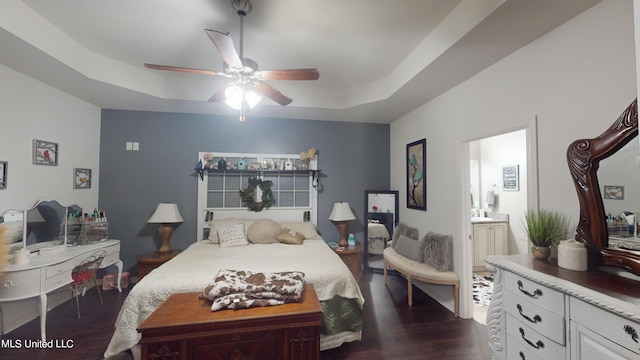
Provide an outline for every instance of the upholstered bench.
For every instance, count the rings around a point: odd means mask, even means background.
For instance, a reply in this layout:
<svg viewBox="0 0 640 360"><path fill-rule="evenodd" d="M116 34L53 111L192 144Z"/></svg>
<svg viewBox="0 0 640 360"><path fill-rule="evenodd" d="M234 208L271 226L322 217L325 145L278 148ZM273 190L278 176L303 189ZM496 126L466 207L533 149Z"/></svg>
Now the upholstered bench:
<svg viewBox="0 0 640 360"><path fill-rule="evenodd" d="M399 273L405 276L408 282L408 306L412 307L412 280L416 280L439 285L449 285L453 286L454 296L454 314L457 318L459 314L459 278L458 274L452 271L439 271L433 267L427 264L410 259L396 252L391 246L383 250L384 270L384 283L387 284L387 270L389 266L394 269Z"/></svg>

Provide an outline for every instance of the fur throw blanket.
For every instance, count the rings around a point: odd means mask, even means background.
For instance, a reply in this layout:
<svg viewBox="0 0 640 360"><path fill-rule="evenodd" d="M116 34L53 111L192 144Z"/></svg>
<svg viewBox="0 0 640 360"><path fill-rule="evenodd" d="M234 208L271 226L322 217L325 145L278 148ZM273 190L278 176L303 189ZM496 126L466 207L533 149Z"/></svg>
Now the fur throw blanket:
<svg viewBox="0 0 640 360"><path fill-rule="evenodd" d="M226 270L219 271L203 291L200 297L212 301L211 311L226 309L238 309L262 306L271 306L300 301L304 287L304 273L296 271L265 273L254 273L250 271Z"/></svg>

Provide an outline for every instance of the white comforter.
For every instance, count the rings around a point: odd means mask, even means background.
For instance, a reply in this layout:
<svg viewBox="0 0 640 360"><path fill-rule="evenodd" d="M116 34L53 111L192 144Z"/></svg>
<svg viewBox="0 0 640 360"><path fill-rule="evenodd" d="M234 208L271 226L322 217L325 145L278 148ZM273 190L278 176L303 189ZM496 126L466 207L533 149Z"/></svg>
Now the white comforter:
<svg viewBox="0 0 640 360"><path fill-rule="evenodd" d="M253 244L246 246L222 248L205 240L193 244L177 256L145 276L143 280L134 286L124 303L116 322L116 330L105 353L105 358L134 347L140 341L140 335L135 329L145 319L171 294L178 293L202 291L220 269L247 270L258 272L301 271L305 273L305 280L313 285L320 301L328 300L337 295L346 298L357 299L363 305L364 299L356 281L347 267L323 240L305 240L303 245L289 245L280 243L270 244ZM361 334L347 335L347 341L358 340ZM333 348L333 345L321 344L321 349ZM339 341L335 346L339 346L343 341Z"/></svg>

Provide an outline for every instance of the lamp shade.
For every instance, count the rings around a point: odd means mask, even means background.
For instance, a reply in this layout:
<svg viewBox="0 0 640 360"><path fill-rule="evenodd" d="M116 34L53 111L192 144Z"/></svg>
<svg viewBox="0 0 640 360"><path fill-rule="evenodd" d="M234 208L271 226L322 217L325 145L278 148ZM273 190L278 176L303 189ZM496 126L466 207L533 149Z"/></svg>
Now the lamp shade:
<svg viewBox="0 0 640 360"><path fill-rule="evenodd" d="M177 204L173 203L158 203L157 207L151 217L149 218L148 223L176 223L184 221L179 211Z"/></svg>
<svg viewBox="0 0 640 360"><path fill-rule="evenodd" d="M350 208L348 202L336 202L329 217L329 220L336 221L342 221L355 220L356 218Z"/></svg>

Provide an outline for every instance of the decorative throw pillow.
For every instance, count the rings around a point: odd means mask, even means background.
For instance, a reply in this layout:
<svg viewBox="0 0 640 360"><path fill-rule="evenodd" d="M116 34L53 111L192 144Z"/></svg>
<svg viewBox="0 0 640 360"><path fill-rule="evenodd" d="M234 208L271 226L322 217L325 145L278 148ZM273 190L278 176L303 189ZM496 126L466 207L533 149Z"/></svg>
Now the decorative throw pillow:
<svg viewBox="0 0 640 360"><path fill-rule="evenodd" d="M256 221L248 228L247 233L248 238L251 243L258 244L267 244L279 242L277 238L280 233L281 229L280 225L274 221L269 219L262 219Z"/></svg>
<svg viewBox="0 0 640 360"><path fill-rule="evenodd" d="M404 235L400 235L397 241L396 252L401 255L417 262L422 262L425 244L425 242L413 239L408 237Z"/></svg>
<svg viewBox="0 0 640 360"><path fill-rule="evenodd" d="M210 231L208 239L211 243L215 244L219 244L218 233L218 229L221 227L226 227L230 225L234 225L240 223L244 224L245 234L246 237L246 231L256 219L227 218L226 219L212 220L211 219L208 223Z"/></svg>
<svg viewBox="0 0 640 360"><path fill-rule="evenodd" d="M415 240L418 240L419 236L419 229L411 227L401 222L395 228L393 233L392 242L392 248L397 251L398 238L402 235Z"/></svg>
<svg viewBox="0 0 640 360"><path fill-rule="evenodd" d="M323 238L318 234L317 230L316 225L310 222L279 222L279 225L283 228L287 228L295 231L303 235L305 239L310 240L319 240Z"/></svg>
<svg viewBox="0 0 640 360"><path fill-rule="evenodd" d="M445 235L429 232L424 239L425 246L424 251L423 262L433 267L439 271L453 271L453 239L451 235Z"/></svg>
<svg viewBox="0 0 640 360"><path fill-rule="evenodd" d="M244 231L244 224L238 223L239 224L230 225L223 227L218 227L217 232L220 244L220 247L227 247L242 246L249 245Z"/></svg>
<svg viewBox="0 0 640 360"><path fill-rule="evenodd" d="M281 232L280 233L277 237L277 238L281 243L297 245L301 245L305 239L303 234L299 233L294 230L286 228L282 228Z"/></svg>

